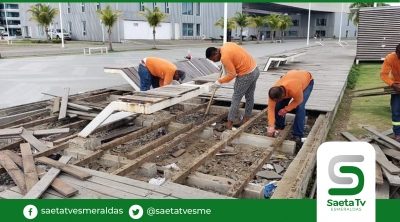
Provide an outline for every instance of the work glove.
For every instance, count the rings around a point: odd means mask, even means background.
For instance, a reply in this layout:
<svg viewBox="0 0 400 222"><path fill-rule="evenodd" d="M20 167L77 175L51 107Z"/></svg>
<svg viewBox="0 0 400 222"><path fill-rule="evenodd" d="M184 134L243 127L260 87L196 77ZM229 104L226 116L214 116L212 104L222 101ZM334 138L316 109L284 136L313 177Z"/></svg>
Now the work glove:
<svg viewBox="0 0 400 222"><path fill-rule="evenodd" d="M223 84L219 83L218 79L210 88L210 92L214 92L212 91L219 89L222 85Z"/></svg>
<svg viewBox="0 0 400 222"><path fill-rule="evenodd" d="M392 83L392 88L394 88L397 93L400 93L400 84L398 83L394 83L393 85Z"/></svg>
<svg viewBox="0 0 400 222"><path fill-rule="evenodd" d="M269 126L267 129L267 136L272 137L274 137L275 131L275 127L273 126Z"/></svg>
<svg viewBox="0 0 400 222"><path fill-rule="evenodd" d="M284 116L288 113L287 112L285 109L281 109L280 111L279 109L278 115L283 117Z"/></svg>

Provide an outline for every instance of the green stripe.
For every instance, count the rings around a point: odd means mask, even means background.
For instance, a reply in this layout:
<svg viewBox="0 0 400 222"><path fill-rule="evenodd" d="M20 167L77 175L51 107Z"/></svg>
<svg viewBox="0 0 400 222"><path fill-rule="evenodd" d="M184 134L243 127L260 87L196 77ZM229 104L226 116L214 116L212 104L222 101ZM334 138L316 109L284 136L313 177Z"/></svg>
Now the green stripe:
<svg viewBox="0 0 400 222"><path fill-rule="evenodd" d="M392 122L392 125L396 126L400 126L400 122Z"/></svg>

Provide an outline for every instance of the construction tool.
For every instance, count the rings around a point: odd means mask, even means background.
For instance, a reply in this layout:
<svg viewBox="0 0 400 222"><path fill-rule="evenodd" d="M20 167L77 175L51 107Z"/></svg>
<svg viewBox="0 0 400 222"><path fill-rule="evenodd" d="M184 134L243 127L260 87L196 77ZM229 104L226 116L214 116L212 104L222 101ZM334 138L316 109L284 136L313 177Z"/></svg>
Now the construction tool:
<svg viewBox="0 0 400 222"><path fill-rule="evenodd" d="M214 96L216 92L217 88L214 88L213 92L207 107L205 113L205 115L207 115L209 111L209 109L213 100ZM218 79L221 78L223 71L222 66L220 72Z"/></svg>

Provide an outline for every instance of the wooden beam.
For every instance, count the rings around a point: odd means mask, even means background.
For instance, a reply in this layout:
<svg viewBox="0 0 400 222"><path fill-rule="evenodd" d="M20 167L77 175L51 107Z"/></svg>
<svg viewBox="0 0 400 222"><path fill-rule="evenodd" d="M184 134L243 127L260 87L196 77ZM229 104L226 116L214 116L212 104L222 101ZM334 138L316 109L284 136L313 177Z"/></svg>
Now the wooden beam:
<svg viewBox="0 0 400 222"><path fill-rule="evenodd" d="M381 184L376 184L376 199L389 199L390 194L389 190L390 192L390 187L389 183L385 180L384 179L384 183L380 185Z"/></svg>
<svg viewBox="0 0 400 222"><path fill-rule="evenodd" d="M383 140L387 142L395 147L400 150L400 143L399 143L393 139L389 138L391 137L386 136L379 132L377 130L370 126L364 126L363 128L369 131L374 134L378 137L379 137Z"/></svg>
<svg viewBox="0 0 400 222"><path fill-rule="evenodd" d="M114 139L125 135L130 133L134 132L143 128L142 126L131 126L133 127L126 128L126 129L114 132L103 137L100 137L101 142L104 143L108 142Z"/></svg>
<svg viewBox="0 0 400 222"><path fill-rule="evenodd" d="M385 155L381 149L377 144L372 144L373 148L374 147L376 154L376 162L384 168L389 172L392 174L398 174L400 173L400 169L387 159Z"/></svg>
<svg viewBox="0 0 400 222"><path fill-rule="evenodd" d="M51 165L51 166L59 169L73 176L79 178L77 179L85 180L91 177L91 175L76 169L66 164L61 163L46 157L40 157L35 159L37 161L44 164Z"/></svg>
<svg viewBox="0 0 400 222"><path fill-rule="evenodd" d="M82 105L77 104L69 102L67 103L67 107L73 108L79 110L85 111L89 111L93 110L93 108Z"/></svg>
<svg viewBox="0 0 400 222"><path fill-rule="evenodd" d="M54 114L60 111L60 96L59 98L58 96L54 98L52 113Z"/></svg>
<svg viewBox="0 0 400 222"><path fill-rule="evenodd" d="M381 184L385 183L382 181L384 180L383 177L381 166L377 163L376 164L376 184Z"/></svg>
<svg viewBox="0 0 400 222"><path fill-rule="evenodd" d="M24 175L18 167L7 154L0 154L0 163L5 169L9 175L13 180L20 190L23 195L27 194L27 190L25 182Z"/></svg>
<svg viewBox="0 0 400 222"><path fill-rule="evenodd" d="M64 92L62 98L60 110L58 118L59 120L65 118L67 113L67 108L69 93L70 88L68 87L66 88L64 88Z"/></svg>
<svg viewBox="0 0 400 222"><path fill-rule="evenodd" d="M38 177L35 164L33 157L31 148L29 143L24 143L20 145L20 147L22 158L24 173L25 182L27 191L28 192L32 189L39 180Z"/></svg>
<svg viewBox="0 0 400 222"><path fill-rule="evenodd" d="M7 136L20 135L22 133L23 129L21 128L17 128L15 129L1 129L0 132L0 136Z"/></svg>
<svg viewBox="0 0 400 222"><path fill-rule="evenodd" d="M400 160L400 151L395 150L388 148L382 147L381 149L385 155L390 156L392 158L397 159L395 160Z"/></svg>
<svg viewBox="0 0 400 222"><path fill-rule="evenodd" d="M26 117L31 116L35 114L44 112L45 111L49 111L49 109L47 108L41 108L43 109L39 109L27 112L17 114L13 115L9 115L4 117L0 117L0 122L1 126L2 126L9 123L20 120ZM19 111L20 107L17 106L17 107L12 108L17 112Z"/></svg>
<svg viewBox="0 0 400 222"><path fill-rule="evenodd" d="M66 197L70 197L78 193L79 191L69 185L65 183L59 179L56 178L50 186L61 194ZM11 151L7 150L8 151L1 151L3 152L9 156L14 162L17 165L21 168L23 168L22 157L17 154ZM38 174L38 178L42 178L46 173L47 172L38 167L36 167L36 170ZM61 161L64 158L60 158ZM3 169L5 168L0 168Z"/></svg>
<svg viewBox="0 0 400 222"><path fill-rule="evenodd" d="M34 147L37 150L41 152L46 151L48 149L47 146L40 141L35 137L32 134L32 133L24 129L21 135L21 137Z"/></svg>
<svg viewBox="0 0 400 222"><path fill-rule="evenodd" d="M388 181L390 185L396 186L400 186L400 177L397 175L393 175L387 170L383 167L382 168L383 174ZM386 159L388 162L388 160L381 150L377 144L370 144L376 147L380 149L375 149L375 150L377 154L378 153L382 152L380 153L384 155L383 156L382 158Z"/></svg>
<svg viewBox="0 0 400 222"><path fill-rule="evenodd" d="M135 169L139 168L141 165L171 148L177 145L193 136L202 131L208 126L215 122L216 122L224 118L228 115L228 112L225 112L206 121L201 124L196 126L190 130L183 134L177 136L163 145L144 154L137 158L130 164L128 164L118 169L112 173L116 175L123 176L131 172Z"/></svg>
<svg viewBox="0 0 400 222"><path fill-rule="evenodd" d="M77 132L76 134L73 134L63 138L53 141L54 145L56 145L69 141L69 140L74 138L78 136Z"/></svg>
<svg viewBox="0 0 400 222"><path fill-rule="evenodd" d="M46 149L48 150L41 151L37 153L34 154L34 156L35 158L44 156L48 156L55 153L59 152L65 149L69 148L69 143L67 142L65 143L63 143L55 146L51 148Z"/></svg>
<svg viewBox="0 0 400 222"><path fill-rule="evenodd" d="M152 125L124 136L101 145L92 155L85 158L75 163L74 165L81 166L83 166L95 160L101 156L104 152L117 146L121 144L135 139L152 131L170 123L171 122L189 114L194 113L200 110L205 108L208 104L203 104L196 107L178 114L170 117L160 122L155 123Z"/></svg>
<svg viewBox="0 0 400 222"><path fill-rule="evenodd" d="M70 132L68 131L71 129L67 128L59 128L57 129L51 129L37 130L33 131L33 135L35 136L42 135L46 135L57 134Z"/></svg>
<svg viewBox="0 0 400 222"><path fill-rule="evenodd" d="M7 123L0 126L0 129L10 128L11 127L19 125L26 123L27 123L34 120L39 118L40 117L49 116L50 114L49 110L48 110L28 116L21 119L16 120L12 122Z"/></svg>
<svg viewBox="0 0 400 222"><path fill-rule="evenodd" d="M58 118L57 116L52 116L42 119L36 120L26 123L21 124L16 126L11 127L13 128L21 127L25 128L28 128L44 124L49 123L55 122L59 119Z"/></svg>
<svg viewBox="0 0 400 222"><path fill-rule="evenodd" d="M190 131L195 125L194 123L190 123L175 131L159 138L135 150L130 152L126 155L128 159L134 159L164 144L180 135Z"/></svg>
<svg viewBox="0 0 400 222"><path fill-rule="evenodd" d="M239 195L262 167L270 158L274 152L278 149L289 134L290 133L292 128L292 124L288 124L282 132L275 140L271 145L270 148L266 149L256 161L256 162L251 165L249 170L244 177L240 180L235 182L231 188L227 193L227 196L234 197L238 197Z"/></svg>
<svg viewBox="0 0 400 222"><path fill-rule="evenodd" d="M239 137L242 133L244 131L250 127L256 122L264 116L267 110L268 109L265 109L250 119L249 121L242 125L230 134L227 137L220 141L210 148L204 153L196 158L189 164L183 169L169 179L169 181L177 183L182 183L190 173L194 171L209 159L216 155L216 154L227 146L230 142Z"/></svg>
<svg viewBox="0 0 400 222"><path fill-rule="evenodd" d="M32 189L25 195L23 199L38 199L47 189L53 182L61 171L61 170L58 169L53 167L48 171ZM59 163L64 164L68 163L68 161L72 158L70 157L64 156L60 158Z"/></svg>

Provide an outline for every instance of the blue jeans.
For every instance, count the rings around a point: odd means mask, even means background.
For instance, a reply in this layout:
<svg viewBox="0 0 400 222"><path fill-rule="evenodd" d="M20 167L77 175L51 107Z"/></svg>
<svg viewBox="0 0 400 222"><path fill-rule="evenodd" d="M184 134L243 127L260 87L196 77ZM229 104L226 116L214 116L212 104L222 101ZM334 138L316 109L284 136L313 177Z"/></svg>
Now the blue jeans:
<svg viewBox="0 0 400 222"><path fill-rule="evenodd" d="M303 99L302 103L297 106L295 110L295 117L292 129L293 129L293 136L298 137L303 137L305 124L306 112L305 105L307 102L313 89L314 81L313 79L305 89L304 88L303 95ZM280 129L283 130L285 126L285 117L279 116L278 114L279 110L280 110L287 106L292 98L288 98L281 101L276 104L275 111L275 115L276 129ZM400 100L399 103L400 105Z"/></svg>
<svg viewBox="0 0 400 222"><path fill-rule="evenodd" d="M400 136L400 94L391 94L391 98L390 103L391 107L392 117L393 131L395 135L396 136Z"/></svg>
<svg viewBox="0 0 400 222"><path fill-rule="evenodd" d="M139 64L138 72L140 79L140 91L145 91L150 90L150 87L157 88L159 87L159 78L152 75L148 69L148 68L141 64Z"/></svg>

